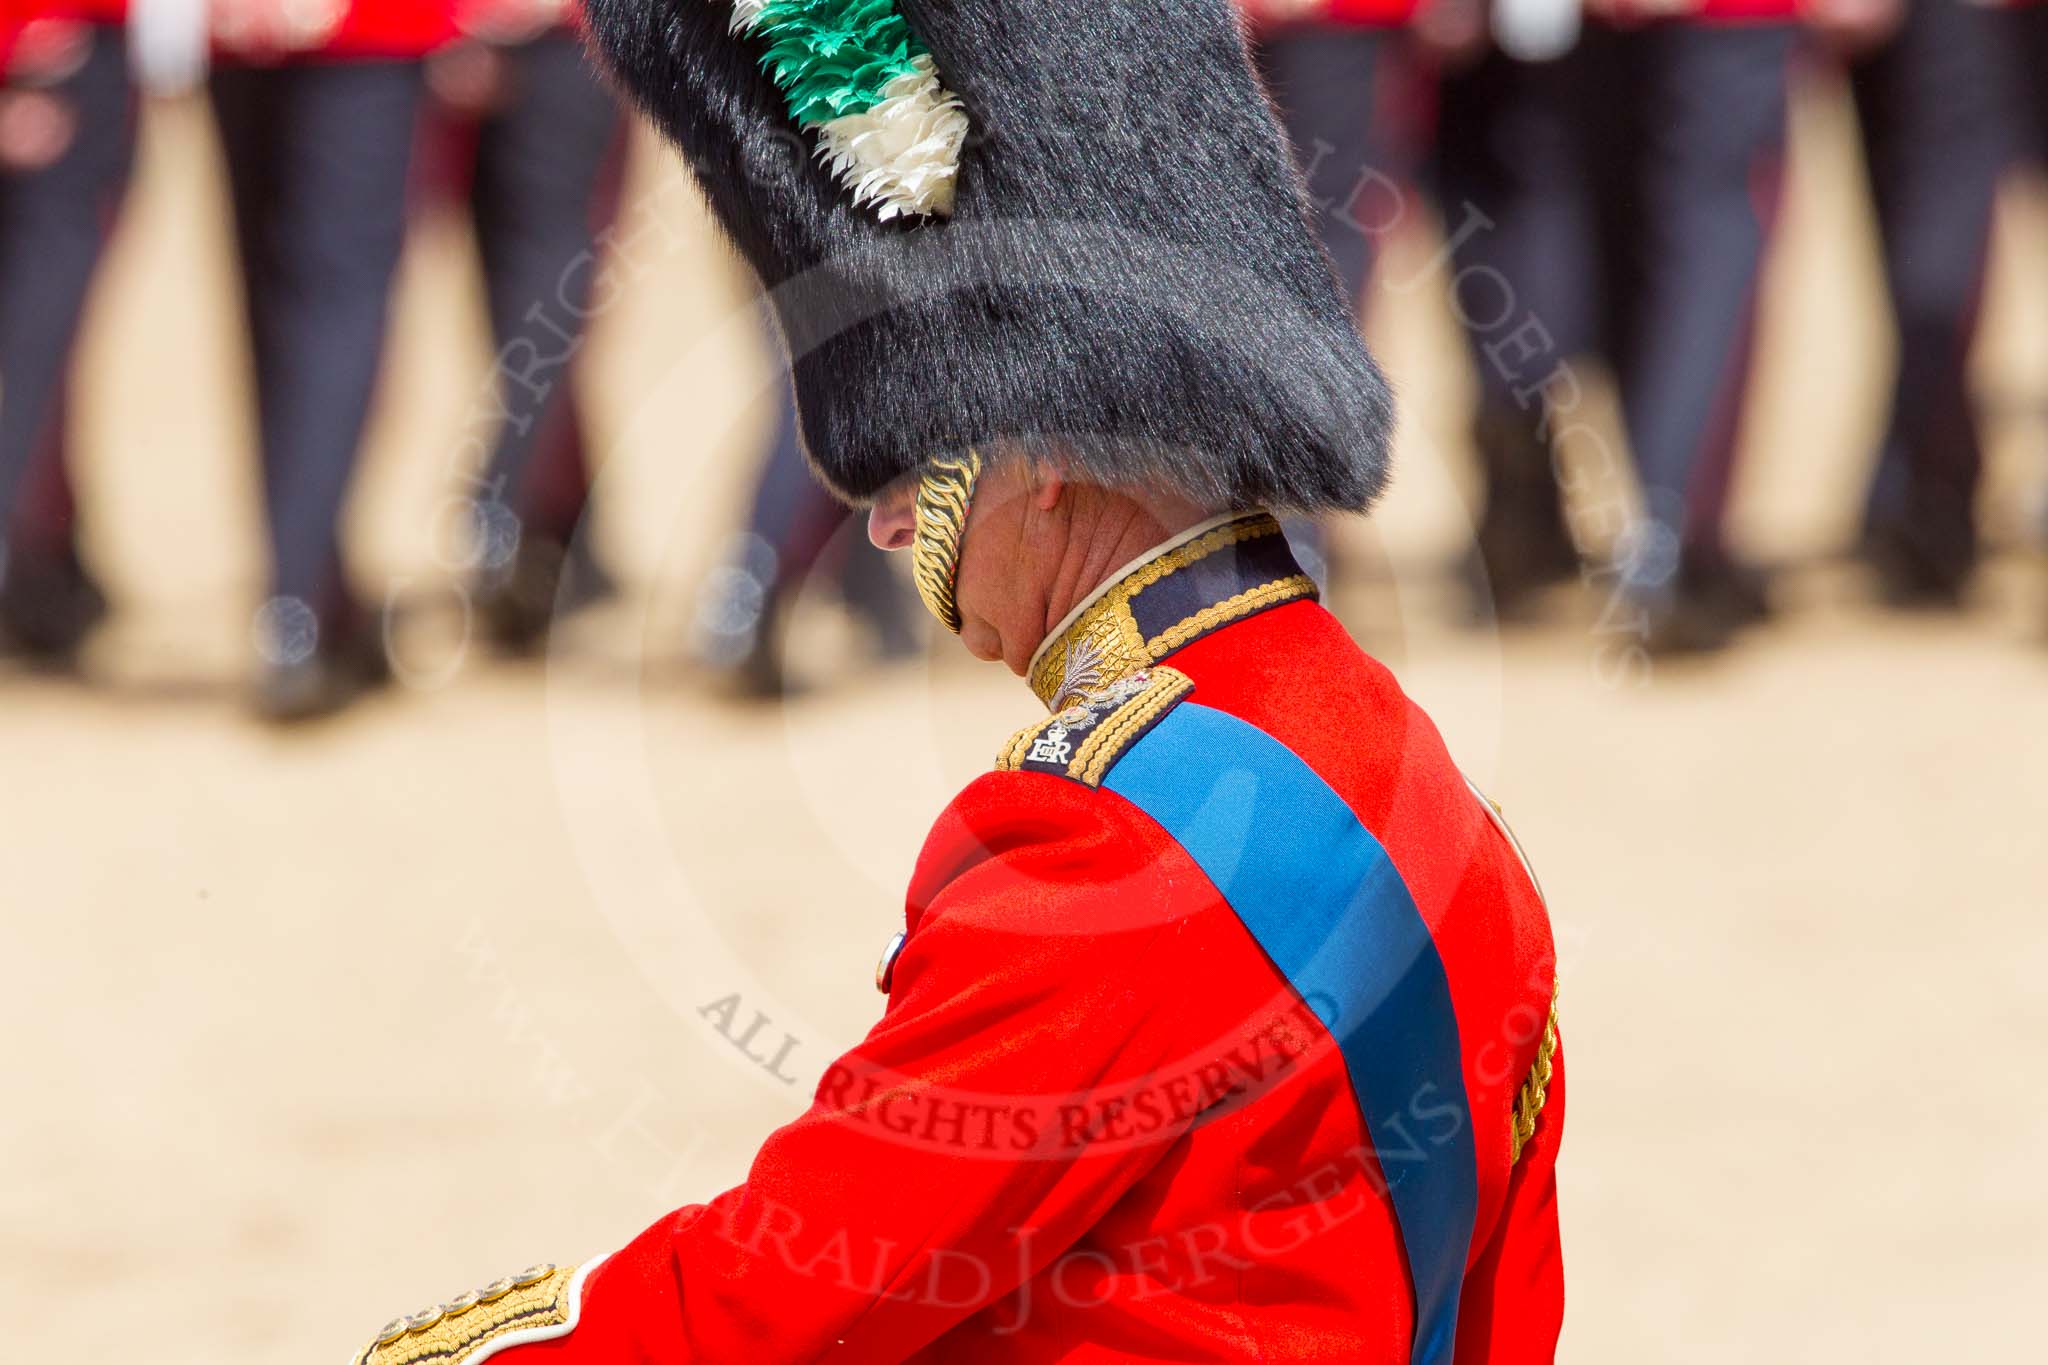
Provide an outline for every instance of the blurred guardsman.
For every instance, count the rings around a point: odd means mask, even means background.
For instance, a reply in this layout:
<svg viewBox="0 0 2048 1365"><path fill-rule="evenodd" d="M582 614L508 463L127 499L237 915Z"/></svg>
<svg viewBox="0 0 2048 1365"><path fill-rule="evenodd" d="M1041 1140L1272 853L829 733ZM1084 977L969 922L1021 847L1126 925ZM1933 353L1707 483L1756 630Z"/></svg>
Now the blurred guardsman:
<svg viewBox="0 0 2048 1365"><path fill-rule="evenodd" d="M479 622L502 647L522 651L540 644L557 613L601 596L612 586L591 552L591 537L577 534L588 497L587 445L573 379L590 309L593 241L615 214L626 127L625 114L587 60L575 27L581 7L573 0L455 0L461 39L430 57L427 143L430 180L465 203L475 232L494 344L495 438L475 486Z"/></svg>
<svg viewBox="0 0 2048 1365"><path fill-rule="evenodd" d="M539 1266L389 1324L356 1359L395 1362L1169 1361L1513 1362L1551 1359L1562 1307L1554 1170L1563 1115L1552 938L1538 891L1495 814L1464 780L1429 721L1317 602L1269 510L1360 511L1383 487L1392 406L1313 237L1285 142L1256 83L1228 0L1089 6L1058 0L716 4L693 0L592 0L592 28L625 83L676 140L781 311L813 466L846 500L870 503L870 538L911 552L921 595L973 653L1022 675L1049 713L1016 733L938 819L910 880L904 925L877 972L889 1003L868 1037L827 1069L809 1112L765 1141L743 1186L663 1217L620 1251L577 1266Z"/></svg>
<svg viewBox="0 0 2048 1365"><path fill-rule="evenodd" d="M8 0L0 27L0 647L45 663L68 660L106 610L105 599L80 558L63 439L65 391L75 341L90 286L127 185L134 151L135 99L125 71L122 26L127 0Z"/></svg>
<svg viewBox="0 0 2048 1365"><path fill-rule="evenodd" d="M1238 0L1252 26L1254 62L1282 118L1316 212L1319 235L1331 257L1346 297L1358 304L1371 271L1378 238L1401 217L1401 151L1394 147L1376 110L1383 101L1383 78L1397 55L1400 30L1414 18L1419 0Z"/></svg>
<svg viewBox="0 0 2048 1365"><path fill-rule="evenodd" d="M2048 162L2048 87L2038 77L2048 59L2048 4L2040 0L2007 0L2006 6L2016 15L2013 27L2008 31L2013 39L2007 51L2007 72L2021 76L2023 100L2020 110L2020 119L2029 155ZM2036 78L2030 82L2023 81L2028 73Z"/></svg>
<svg viewBox="0 0 2048 1365"><path fill-rule="evenodd" d="M1444 84L1440 149L1453 245L1460 259L1458 305L1479 356L1483 397L1477 432L1492 495L1479 533L1495 601L1506 604L1573 563L1552 485L1553 438L1573 426L1584 387L1567 362L1595 354L1612 365L1643 504L1640 512L1602 527L1615 541L1610 591L1647 649L1712 649L1768 610L1764 580L1730 550L1725 534L1764 252L1782 176L1789 62L1796 43L1795 0L1596 0L1572 43L1573 16L1537 15L1557 0L1520 0L1495 10L1495 49Z"/></svg>
<svg viewBox="0 0 2048 1365"><path fill-rule="evenodd" d="M801 592L822 578L833 582L845 607L871 629L878 659L910 658L924 647L918 612L886 558L852 528L850 511L811 477L803 453L794 396L782 377L768 451L755 485L745 528L736 533L702 584L690 629L691 649L698 663L731 694L758 700L778 700L788 691L783 645L787 622Z"/></svg>
<svg viewBox="0 0 2048 1365"><path fill-rule="evenodd" d="M1989 253L1996 192L2015 155L2014 112L1999 27L2002 16L1967 0L1808 0L1808 18L1846 61L1882 242L1887 290L1899 334L1890 415L1866 507L1863 546L1887 599L1899 605L1956 606L1979 557L1976 503L1983 461L1979 424L1967 377Z"/></svg>
<svg viewBox="0 0 2048 1365"><path fill-rule="evenodd" d="M280 720L310 718L339 708L386 675L380 620L351 593L340 558L339 523L383 357L389 294L403 239L408 169L423 86L422 59L454 33L447 0L206 0L215 54L209 85L228 171L252 347L272 566L271 589L254 622L261 669L253 701L261 715Z"/></svg>
<svg viewBox="0 0 2048 1365"><path fill-rule="evenodd" d="M2008 0L2014 12L2005 18L2013 26L2005 31L2011 36L2005 50L2005 75L2014 82L2019 105L2017 112L2024 150L2038 168L2048 169L2048 84L2039 77L2048 67L2048 0Z"/></svg>
<svg viewBox="0 0 2048 1365"><path fill-rule="evenodd" d="M1400 30L1416 13L1416 0L1237 0L1251 27L1254 64L1281 116L1315 211L1318 234L1337 271L1339 283L1354 309L1361 308L1380 238L1405 217L1406 149L1389 131L1389 93L1400 88ZM1319 584L1328 582L1328 545L1320 527L1314 521L1290 519L1286 529L1291 543Z"/></svg>

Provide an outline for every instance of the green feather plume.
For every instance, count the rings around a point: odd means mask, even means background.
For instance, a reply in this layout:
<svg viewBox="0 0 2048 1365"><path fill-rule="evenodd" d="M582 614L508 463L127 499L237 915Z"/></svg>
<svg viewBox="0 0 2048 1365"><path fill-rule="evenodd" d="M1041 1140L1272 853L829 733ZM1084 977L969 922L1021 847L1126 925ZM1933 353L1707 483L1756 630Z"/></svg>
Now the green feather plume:
<svg viewBox="0 0 2048 1365"><path fill-rule="evenodd" d="M795 122L807 127L849 114L862 114L880 102L890 81L915 72L914 59L926 52L892 0L766 0L749 31L767 45L762 63L781 90Z"/></svg>

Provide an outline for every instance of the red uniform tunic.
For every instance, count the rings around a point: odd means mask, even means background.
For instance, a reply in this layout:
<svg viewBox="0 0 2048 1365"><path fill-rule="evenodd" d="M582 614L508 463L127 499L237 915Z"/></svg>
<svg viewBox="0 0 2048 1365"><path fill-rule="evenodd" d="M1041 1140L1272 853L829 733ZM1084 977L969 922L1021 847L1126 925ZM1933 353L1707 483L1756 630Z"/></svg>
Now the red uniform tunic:
<svg viewBox="0 0 2048 1365"><path fill-rule="evenodd" d="M1549 1361L1563 1309L1553 1170L1564 1107L1561 1068L1519 1161L1510 1116L1542 1050L1556 967L1546 913L1516 851L1456 769L1432 724L1319 604L1300 572L1238 574L1222 561L1233 534L1280 546L1277 525L1263 518L1227 524L1168 556L1187 594L1171 621L1145 625L1156 668L1118 689L1120 670L1086 648L1065 647L1068 673L1109 691L1095 749L1081 744L1069 777L1043 770L1074 747L1042 725L1018 736L995 771L970 784L941 816L917 862L884 1016L861 1044L828 1070L809 1112L765 1142L744 1185L664 1219L552 1299L569 1331L546 1341L487 1340L455 1358L542 1362L859 1362L1409 1361L1417 1309L1383 1167L1331 1038L1191 856L1145 811L1099 783L1166 707L1190 701L1255 725L1309 765L1388 853L1441 954L1454 1006L1478 1181L1454 1356L1458 1362ZM1377 1150L1444 1139L1447 1108L1418 1095L1399 1113L1375 1118ZM1122 594L1114 589L1067 632L1099 639ZM421 1330L460 1331L463 1314Z"/></svg>
<svg viewBox="0 0 2048 1365"><path fill-rule="evenodd" d="M210 21L216 54L220 59L245 61L403 59L423 57L456 37L455 0L211 0Z"/></svg>
<svg viewBox="0 0 2048 1365"><path fill-rule="evenodd" d="M1404 24L1413 17L1420 6L1420 0L1240 0L1240 7L1254 23L1279 23L1308 22L1367 27L1392 27Z"/></svg>
<svg viewBox="0 0 2048 1365"><path fill-rule="evenodd" d="M5 76L17 54L28 64L34 61L38 46L48 49L65 42L80 23L118 24L125 21L129 0L0 0L0 78Z"/></svg>
<svg viewBox="0 0 2048 1365"><path fill-rule="evenodd" d="M556 27L567 26L581 27L583 21L582 0L449 0L456 26L465 34L495 42L520 41Z"/></svg>
<svg viewBox="0 0 2048 1365"><path fill-rule="evenodd" d="M12 60L15 48L22 30L26 27L29 17L15 0L0 0L0 79L4 79Z"/></svg>

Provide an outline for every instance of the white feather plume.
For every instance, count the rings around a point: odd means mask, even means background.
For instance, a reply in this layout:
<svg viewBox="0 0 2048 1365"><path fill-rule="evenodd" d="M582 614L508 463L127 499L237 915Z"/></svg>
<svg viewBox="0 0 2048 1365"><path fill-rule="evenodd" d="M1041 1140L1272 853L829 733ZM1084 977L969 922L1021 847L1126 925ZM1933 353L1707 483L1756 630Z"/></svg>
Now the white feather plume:
<svg viewBox="0 0 2048 1365"><path fill-rule="evenodd" d="M891 81L883 90L883 98L868 110L818 124L819 154L836 177L851 188L856 204L876 204L878 217L884 221L900 215L950 217L961 154L970 125L960 101L942 86L933 59L927 54L914 57L914 70Z"/></svg>

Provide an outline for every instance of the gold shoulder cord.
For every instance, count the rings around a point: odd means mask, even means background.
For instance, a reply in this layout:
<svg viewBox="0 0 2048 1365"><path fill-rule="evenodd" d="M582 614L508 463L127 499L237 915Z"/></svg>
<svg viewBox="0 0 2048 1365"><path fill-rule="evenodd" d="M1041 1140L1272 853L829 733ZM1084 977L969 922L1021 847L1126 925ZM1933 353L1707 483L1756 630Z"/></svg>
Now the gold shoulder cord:
<svg viewBox="0 0 2048 1365"><path fill-rule="evenodd" d="M1558 1041L1557 1031L1559 982L1554 977L1552 998L1545 1026L1532 1067L1518 1091L1510 1118L1510 1168L1517 1164L1534 1131L1547 1099ZM1514 852L1539 899L1547 901L1531 860L1504 816L1501 806L1467 777L1467 786L1480 802L1483 811Z"/></svg>
<svg viewBox="0 0 2048 1365"><path fill-rule="evenodd" d="M984 465L979 453L970 449L962 458L938 458L929 462L921 477L915 501L915 535L913 545L913 576L920 598L935 617L957 635L963 627L954 592L961 547L975 485Z"/></svg>
<svg viewBox="0 0 2048 1365"><path fill-rule="evenodd" d="M1552 1076L1554 1056L1558 1042L1557 1023L1558 985L1554 982L1552 999L1546 1024L1532 1068L1521 1086L1511 1118L1511 1167L1518 1163L1526 1145L1534 1134L1538 1119L1546 1103L1548 1086Z"/></svg>

